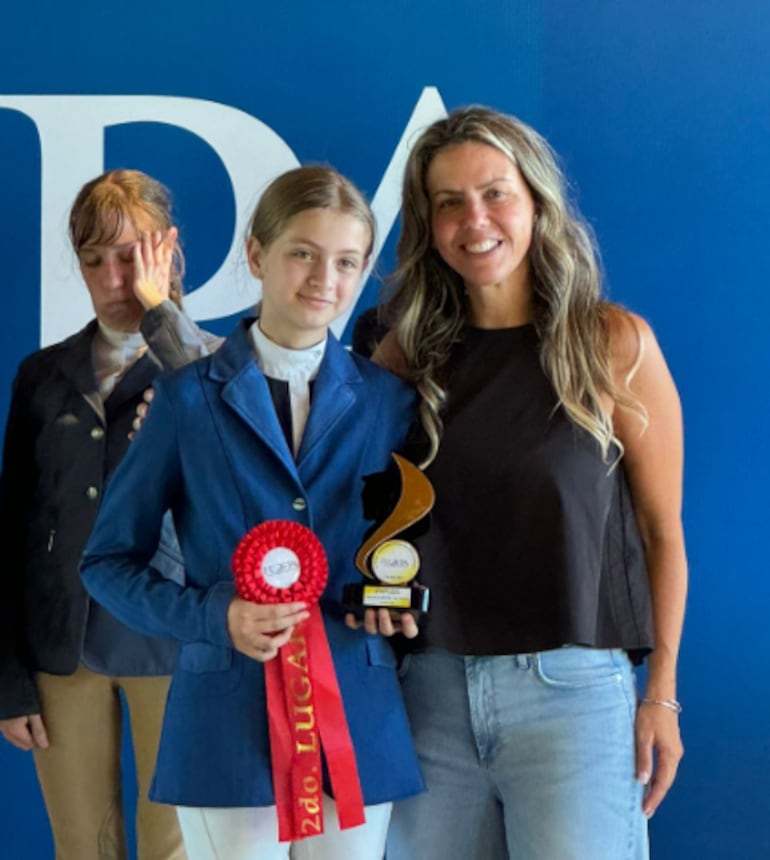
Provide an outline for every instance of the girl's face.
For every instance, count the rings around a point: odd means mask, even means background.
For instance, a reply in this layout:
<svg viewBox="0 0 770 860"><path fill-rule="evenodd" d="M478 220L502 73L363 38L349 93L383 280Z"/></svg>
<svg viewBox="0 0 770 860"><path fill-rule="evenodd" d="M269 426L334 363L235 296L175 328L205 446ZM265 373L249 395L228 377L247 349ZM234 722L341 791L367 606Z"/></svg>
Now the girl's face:
<svg viewBox="0 0 770 860"><path fill-rule="evenodd" d="M316 208L303 211L292 217L283 231L269 246L263 246L254 236L248 240L247 252L251 273L262 281L263 292L260 327L271 340L286 347L300 350L322 341L329 325L349 306L366 265L371 236L368 227L355 216L333 209Z"/></svg>
<svg viewBox="0 0 770 860"><path fill-rule="evenodd" d="M500 150L483 143L467 142L448 147L438 152L428 167L426 181L431 207L431 227L434 246L444 261L462 277L469 293L494 284L517 289L529 289L529 266L528 259L535 208L532 196L517 166Z"/></svg>
<svg viewBox="0 0 770 860"><path fill-rule="evenodd" d="M144 311L134 292L134 265L133 260L134 248L140 237L139 232L130 219L126 218L120 234L109 244L86 244L77 252L81 273L89 291L96 316L107 327L121 331L137 331Z"/></svg>

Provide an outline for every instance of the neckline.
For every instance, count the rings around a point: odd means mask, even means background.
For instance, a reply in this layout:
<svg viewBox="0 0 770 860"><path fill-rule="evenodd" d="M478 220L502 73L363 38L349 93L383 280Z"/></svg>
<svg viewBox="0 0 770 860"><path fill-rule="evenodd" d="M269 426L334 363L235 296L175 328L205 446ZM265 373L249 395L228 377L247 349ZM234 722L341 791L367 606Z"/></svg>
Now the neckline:
<svg viewBox="0 0 770 860"><path fill-rule="evenodd" d="M492 328L482 328L469 323L466 327L466 331L481 336L489 336L509 334L522 333L530 331L535 331L534 323L529 322L518 325L508 327Z"/></svg>

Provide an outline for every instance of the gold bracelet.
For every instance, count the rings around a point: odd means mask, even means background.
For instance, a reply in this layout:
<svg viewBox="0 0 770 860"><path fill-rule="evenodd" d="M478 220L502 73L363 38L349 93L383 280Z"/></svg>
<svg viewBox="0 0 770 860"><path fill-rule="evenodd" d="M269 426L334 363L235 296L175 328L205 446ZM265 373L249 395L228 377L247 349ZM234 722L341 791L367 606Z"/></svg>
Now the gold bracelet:
<svg viewBox="0 0 770 860"><path fill-rule="evenodd" d="M678 714L682 713L682 706L678 700L674 699L661 700L650 698L642 698L639 704L653 704L661 706Z"/></svg>

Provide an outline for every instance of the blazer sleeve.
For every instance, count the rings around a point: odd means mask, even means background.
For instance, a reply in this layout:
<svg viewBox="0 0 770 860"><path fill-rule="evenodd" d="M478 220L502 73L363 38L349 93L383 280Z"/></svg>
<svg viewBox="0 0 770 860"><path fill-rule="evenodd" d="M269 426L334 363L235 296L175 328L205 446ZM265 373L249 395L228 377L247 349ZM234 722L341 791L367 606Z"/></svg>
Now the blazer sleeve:
<svg viewBox="0 0 770 860"><path fill-rule="evenodd" d="M3 556L0 565L0 720L39 713L40 705L32 672L27 664L24 623L27 613L24 603L25 597L27 526L37 479L34 448L36 433L30 414L29 397L32 385L21 368L14 381L11 403L5 433L2 472L0 476L0 534L2 538Z"/></svg>
<svg viewBox="0 0 770 860"><path fill-rule="evenodd" d="M166 300L156 307L149 310L145 313L140 325L141 331L151 351L165 371L177 369L197 359L213 353L224 340L202 329L183 311L178 308L172 301Z"/></svg>
<svg viewBox="0 0 770 860"><path fill-rule="evenodd" d="M125 624L147 635L171 637L183 643L204 642L220 646L231 646L227 630L227 609L234 593L234 584L222 581L207 588L189 582L189 577L181 584L165 578L150 565L157 547L164 513L185 490L179 451L180 434L172 400L163 381L156 382L155 397L147 418L109 484L81 563L81 575L85 587L96 600ZM192 375L186 380L194 383Z"/></svg>

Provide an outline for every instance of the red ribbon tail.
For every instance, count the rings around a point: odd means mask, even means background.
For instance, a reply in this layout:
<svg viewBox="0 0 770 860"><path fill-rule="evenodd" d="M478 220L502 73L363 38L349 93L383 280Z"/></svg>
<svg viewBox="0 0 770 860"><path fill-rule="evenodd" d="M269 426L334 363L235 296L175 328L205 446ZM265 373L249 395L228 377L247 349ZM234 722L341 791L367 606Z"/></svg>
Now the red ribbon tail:
<svg viewBox="0 0 770 860"><path fill-rule="evenodd" d="M280 842L292 842L295 837L295 828L292 799L292 767L293 741L286 701L281 660L280 656L268 662L264 665L273 784L278 820Z"/></svg>
<svg viewBox="0 0 770 860"><path fill-rule="evenodd" d="M313 689L317 704L318 725L335 800L340 828L347 829L365 823L364 806L354 749L348 727L336 674L320 610L317 605L310 608L310 617L306 623L309 650L312 654Z"/></svg>

